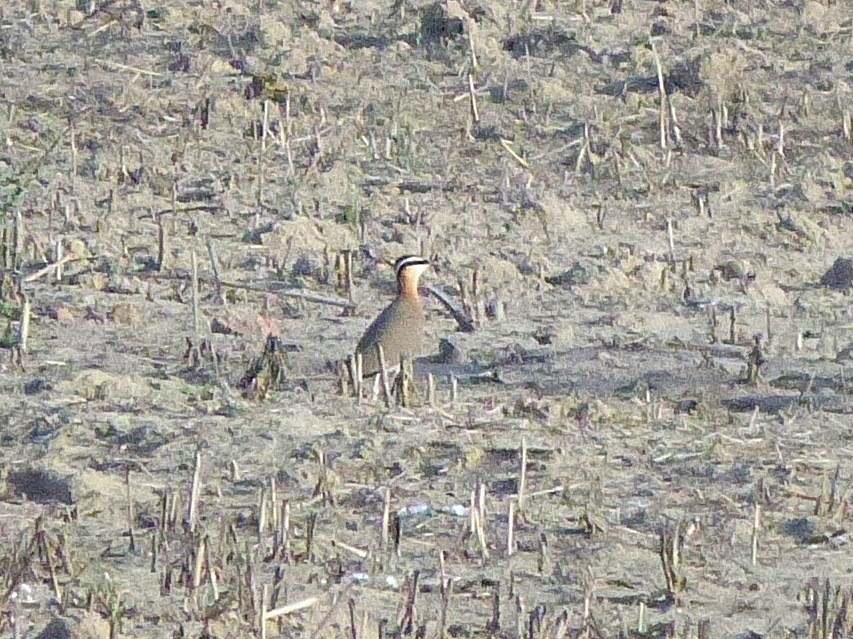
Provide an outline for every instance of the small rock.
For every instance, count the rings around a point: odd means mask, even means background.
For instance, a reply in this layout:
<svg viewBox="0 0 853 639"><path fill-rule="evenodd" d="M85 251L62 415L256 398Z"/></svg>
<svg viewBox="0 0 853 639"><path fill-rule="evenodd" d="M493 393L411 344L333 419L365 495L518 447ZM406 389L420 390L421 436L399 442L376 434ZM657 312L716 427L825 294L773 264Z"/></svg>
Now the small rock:
<svg viewBox="0 0 853 639"><path fill-rule="evenodd" d="M794 538L801 543L817 533L821 527L821 523L819 518L815 516L807 516L788 520L783 524L782 529L784 533Z"/></svg>
<svg viewBox="0 0 853 639"><path fill-rule="evenodd" d="M35 378L23 384L23 391L25 395L29 396L38 394L50 388L45 379L41 378Z"/></svg>
<svg viewBox="0 0 853 639"><path fill-rule="evenodd" d="M38 634L36 639L108 639L110 635L109 623L94 612L86 612L78 619L69 619L56 617Z"/></svg>
<svg viewBox="0 0 853 639"><path fill-rule="evenodd" d="M225 335L231 335L235 332L224 322L218 318L214 318L210 324L210 328L212 333Z"/></svg>
<svg viewBox="0 0 853 639"><path fill-rule="evenodd" d="M571 347L575 344L575 333L573 327L567 324L564 324L553 327L550 333L551 339L550 344L557 349L567 349Z"/></svg>
<svg viewBox="0 0 853 639"><path fill-rule="evenodd" d="M94 0L76 0L76 9L88 15L94 13L96 7Z"/></svg>
<svg viewBox="0 0 853 639"><path fill-rule="evenodd" d="M61 618L55 618L37 635L37 639L73 639L74 635L69 621Z"/></svg>
<svg viewBox="0 0 853 639"><path fill-rule="evenodd" d="M99 311L92 306L87 306L86 311L85 319L88 320L93 321L99 324L105 324L107 320L107 315Z"/></svg>
<svg viewBox="0 0 853 639"><path fill-rule="evenodd" d="M699 401L695 399L682 399L677 402L675 409L676 414L694 414L698 410L699 406Z"/></svg>
<svg viewBox="0 0 853 639"><path fill-rule="evenodd" d="M853 288L853 259L840 257L835 260L832 266L822 277L820 281L820 285L832 288L846 290Z"/></svg>
<svg viewBox="0 0 853 639"><path fill-rule="evenodd" d="M825 17L828 9L819 2L812 1L806 3L801 9L801 19L804 24L815 29L820 29L824 24Z"/></svg>
<svg viewBox="0 0 853 639"><path fill-rule="evenodd" d="M293 276L298 278L302 277L315 279L319 281L322 277L323 266L319 260L312 256L302 254L294 262L291 271Z"/></svg>
<svg viewBox="0 0 853 639"><path fill-rule="evenodd" d="M465 20L462 16L467 16L464 10L454 2L444 3L436 2L423 7L420 11L420 21L419 40L428 46L438 45L447 46L448 41L462 36L465 32Z"/></svg>
<svg viewBox="0 0 853 639"><path fill-rule="evenodd" d="M135 325L140 319L140 314L136 307L127 303L121 303L116 305L108 315L109 319L119 324L126 325Z"/></svg>
<svg viewBox="0 0 853 639"><path fill-rule="evenodd" d="M16 590L13 591L10 598L18 604L27 608L38 608L40 604L37 589L28 583L21 583Z"/></svg>
<svg viewBox="0 0 853 639"><path fill-rule="evenodd" d="M496 351L494 361L498 364L504 366L524 364L525 358L525 351L521 345L517 343L511 343Z"/></svg>
<svg viewBox="0 0 853 639"><path fill-rule="evenodd" d="M841 348L836 355L836 362L841 363L846 362L853 361L853 342L845 347Z"/></svg>
<svg viewBox="0 0 853 639"><path fill-rule="evenodd" d="M83 614L79 620L76 630L76 635L77 639L107 639L111 636L109 623L94 612L90 611Z"/></svg>
<svg viewBox="0 0 853 639"><path fill-rule="evenodd" d="M438 363L451 364L458 364L462 362L464 358L462 350L446 338L442 338L439 342L439 353L437 359Z"/></svg>
<svg viewBox="0 0 853 639"><path fill-rule="evenodd" d="M86 245L81 239L72 239L68 245L68 253L78 259L85 259L91 256Z"/></svg>
<svg viewBox="0 0 853 639"><path fill-rule="evenodd" d="M561 326L544 327L537 330L532 336L538 344L552 346L558 349L563 349L571 347L575 340L575 336L573 328L568 325L559 325Z"/></svg>
<svg viewBox="0 0 853 639"><path fill-rule="evenodd" d="M106 289L108 282L108 278L104 273L96 272L81 274L78 278L72 278L70 281L94 291L103 291Z"/></svg>
<svg viewBox="0 0 853 639"><path fill-rule="evenodd" d="M68 23L70 25L78 25L86 19L87 13L83 11L72 10L68 10L66 14ZM92 4L94 5L94 1L92 0Z"/></svg>
<svg viewBox="0 0 853 639"><path fill-rule="evenodd" d="M533 337L539 345L551 345L553 342L553 334L551 331L541 328L533 333Z"/></svg>
<svg viewBox="0 0 853 639"><path fill-rule="evenodd" d="M63 323L68 323L74 321L75 317L72 311L67 307L50 307L47 312L48 317L56 321Z"/></svg>
<svg viewBox="0 0 853 639"><path fill-rule="evenodd" d="M558 275L545 277L546 282L553 285L570 288L574 286L590 284L596 276L602 272L603 268L589 260L576 261L569 269Z"/></svg>
<svg viewBox="0 0 853 639"><path fill-rule="evenodd" d="M486 306L486 313L488 317L497 321L502 321L505 316L505 305L503 299L496 298L489 301Z"/></svg>
<svg viewBox="0 0 853 639"><path fill-rule="evenodd" d="M739 280L754 279L755 275L751 272L749 262L745 260L728 260L728 261L715 265L712 270L718 273L720 278L725 281L734 280Z"/></svg>

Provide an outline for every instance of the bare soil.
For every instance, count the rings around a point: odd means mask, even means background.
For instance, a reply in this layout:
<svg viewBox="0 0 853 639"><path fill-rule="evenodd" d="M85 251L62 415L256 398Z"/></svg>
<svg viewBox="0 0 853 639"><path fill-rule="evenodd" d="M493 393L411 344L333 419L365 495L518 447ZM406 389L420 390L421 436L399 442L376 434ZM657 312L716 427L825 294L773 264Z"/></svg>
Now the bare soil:
<svg viewBox="0 0 853 639"><path fill-rule="evenodd" d="M3 258L4 365L0 374L0 636L243 637L261 633L262 610L301 603L265 622L268 637L851 637L853 630L851 353L853 318L849 283L820 280L836 259L853 257L853 15L849 1L827 2L475 2L172 2L7 0L0 8ZM424 253L434 264L423 283L442 289L476 319L477 331L465 334L431 296L427 301L430 354L416 365L422 399L409 407L357 400L341 389L336 367L394 291L389 261L405 253ZM245 393L238 385L270 333L276 334L288 360L284 379L264 393ZM31 309L26 352L16 349L25 303ZM346 250L353 256L353 287L340 272ZM193 316L193 264L199 275L198 328ZM440 339L449 340L459 357L438 357ZM425 374L436 380L436 399L427 402Z"/></svg>

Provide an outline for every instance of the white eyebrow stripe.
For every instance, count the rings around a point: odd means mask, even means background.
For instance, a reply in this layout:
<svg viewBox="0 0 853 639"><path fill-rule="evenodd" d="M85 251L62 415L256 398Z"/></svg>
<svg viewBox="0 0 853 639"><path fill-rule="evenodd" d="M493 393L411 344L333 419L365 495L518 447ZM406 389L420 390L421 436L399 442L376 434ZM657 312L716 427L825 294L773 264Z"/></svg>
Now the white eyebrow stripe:
<svg viewBox="0 0 853 639"><path fill-rule="evenodd" d="M429 261L419 256L406 256L398 259L395 269L395 274L398 278L403 269L411 266L418 265L429 266Z"/></svg>

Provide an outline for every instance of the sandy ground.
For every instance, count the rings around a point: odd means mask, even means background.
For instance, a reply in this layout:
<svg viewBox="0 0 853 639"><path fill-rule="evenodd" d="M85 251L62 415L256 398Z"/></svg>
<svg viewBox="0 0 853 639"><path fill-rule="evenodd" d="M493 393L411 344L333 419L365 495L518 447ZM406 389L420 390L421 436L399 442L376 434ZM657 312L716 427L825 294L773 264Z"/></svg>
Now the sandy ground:
<svg viewBox="0 0 853 639"><path fill-rule="evenodd" d="M5 266L0 302L7 348L15 344L25 295L32 311L23 365L11 348L0 372L0 636L243 637L260 633L262 609L296 604L265 624L270 636L319 637L809 637L852 636L853 573L848 534L852 512L851 291L820 284L835 259L853 257L851 3L462 2L168 3L13 2L0 7L3 148L0 158ZM415 364L423 400L404 408L342 395L334 367L394 292L389 259L420 252L434 262L423 283L443 290L477 319L477 331L465 334L433 298L426 299L430 353ZM273 331L287 351L287 378L262 399L244 396L237 384ZM198 333L194 325L191 278L195 258L200 279ZM340 282L343 251L353 251L353 287ZM762 361L758 379L747 379L757 333ZM436 380L436 401L425 402L427 373ZM440 340L449 341L459 358L439 358Z"/></svg>

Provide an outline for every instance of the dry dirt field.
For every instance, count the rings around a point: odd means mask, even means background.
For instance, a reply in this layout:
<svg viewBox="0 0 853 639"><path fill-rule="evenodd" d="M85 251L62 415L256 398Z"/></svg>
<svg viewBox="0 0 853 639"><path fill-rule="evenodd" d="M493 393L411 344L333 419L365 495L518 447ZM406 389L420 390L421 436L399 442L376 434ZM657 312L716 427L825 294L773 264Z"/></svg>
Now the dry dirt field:
<svg viewBox="0 0 853 639"><path fill-rule="evenodd" d="M853 638L853 567L849 530L853 516L853 311L850 263L825 276L837 258L853 258L853 7L850 0L545 1L296 0L5 0L0 7L0 178L2 361L0 376L0 637L330 637ZM335 367L394 292L389 259L420 252L434 262L423 283L444 291L477 325L465 333L432 295L427 300L430 357L415 362L419 393L405 405L352 397ZM249 388L242 383L270 333L278 349Z"/></svg>

